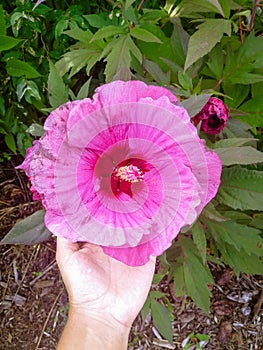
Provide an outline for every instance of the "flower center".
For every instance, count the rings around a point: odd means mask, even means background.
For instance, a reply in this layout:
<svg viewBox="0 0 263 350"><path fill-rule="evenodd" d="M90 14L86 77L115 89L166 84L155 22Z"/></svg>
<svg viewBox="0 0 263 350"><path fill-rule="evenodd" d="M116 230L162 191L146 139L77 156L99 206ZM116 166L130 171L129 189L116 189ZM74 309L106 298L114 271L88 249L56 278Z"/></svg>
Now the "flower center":
<svg viewBox="0 0 263 350"><path fill-rule="evenodd" d="M138 182L143 180L143 176L144 176L143 172L140 168L135 165L131 164L127 165L118 167L115 168L113 174L121 180L126 181L132 183Z"/></svg>
<svg viewBox="0 0 263 350"><path fill-rule="evenodd" d="M145 171L146 172L150 170L150 166L147 162L142 159L136 158L129 158L119 163L113 170L111 176L111 185L112 191L116 197L120 197L124 193L128 195L131 198L142 189Z"/></svg>

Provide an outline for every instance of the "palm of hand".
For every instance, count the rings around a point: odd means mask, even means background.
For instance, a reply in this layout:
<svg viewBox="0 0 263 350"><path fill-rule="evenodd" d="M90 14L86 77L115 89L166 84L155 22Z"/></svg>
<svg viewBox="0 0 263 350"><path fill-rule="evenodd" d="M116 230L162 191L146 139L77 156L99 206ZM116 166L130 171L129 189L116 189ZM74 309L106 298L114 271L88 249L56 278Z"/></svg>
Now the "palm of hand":
<svg viewBox="0 0 263 350"><path fill-rule="evenodd" d="M143 266L137 267L130 267L104 254L101 247L86 243L82 244L81 249L77 243L73 244L63 239L58 238L57 258L64 282L68 291L71 304L78 308L87 309L89 313L99 318L100 314L109 315L122 324L129 325L134 319L139 312L147 296L151 283L155 266L155 259L153 258L150 262Z"/></svg>

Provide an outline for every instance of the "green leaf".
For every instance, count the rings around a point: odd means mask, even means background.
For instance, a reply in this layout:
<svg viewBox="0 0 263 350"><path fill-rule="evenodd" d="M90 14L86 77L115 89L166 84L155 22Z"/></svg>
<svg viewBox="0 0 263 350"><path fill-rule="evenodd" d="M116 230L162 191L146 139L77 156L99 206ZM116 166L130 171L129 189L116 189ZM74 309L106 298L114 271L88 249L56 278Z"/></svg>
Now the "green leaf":
<svg viewBox="0 0 263 350"><path fill-rule="evenodd" d="M48 239L52 235L50 231L45 227L44 223L44 219L45 211L41 210L36 212L30 216L22 220L17 222L14 226L8 233L0 242L1 245L6 244L37 244L42 242Z"/></svg>
<svg viewBox="0 0 263 350"><path fill-rule="evenodd" d="M86 72L88 76L91 69L100 59L102 50L101 49L90 46L90 48L86 48L74 49L63 56L55 65L60 75L63 76L66 72L70 71L69 78L70 78L77 73L83 68L86 67Z"/></svg>
<svg viewBox="0 0 263 350"><path fill-rule="evenodd" d="M145 322L147 316L149 312L150 307L151 299L148 297L145 302L141 310L142 321Z"/></svg>
<svg viewBox="0 0 263 350"><path fill-rule="evenodd" d="M184 271L182 259L178 259L177 263L175 265L172 270L172 274L174 279L174 283L173 286L177 297L185 296L186 294L186 289L184 275Z"/></svg>
<svg viewBox="0 0 263 350"><path fill-rule="evenodd" d="M77 95L76 99L79 100L83 99L88 97L89 90L92 77L90 77L86 82L80 89Z"/></svg>
<svg viewBox="0 0 263 350"><path fill-rule="evenodd" d="M215 149L216 154L217 153L221 160L223 165L227 166L237 164L250 164L259 163L263 162L263 153L250 146L245 146L243 147L231 147L219 148Z"/></svg>
<svg viewBox="0 0 263 350"><path fill-rule="evenodd" d="M101 56L106 56L105 61L107 62L105 70L106 82L116 79L129 80L130 76L131 54L133 54L140 63L142 60L142 56L139 50L131 38L129 34L121 36L120 37L111 41L106 47Z"/></svg>
<svg viewBox="0 0 263 350"><path fill-rule="evenodd" d="M210 271L207 266L203 264L200 256L196 254L196 247L191 239L181 234L177 237L182 250L183 258L183 265L184 277L187 295L189 295L196 304L196 305L207 313L209 312L210 296L210 292L208 288L208 284L213 283L213 278Z"/></svg>
<svg viewBox="0 0 263 350"><path fill-rule="evenodd" d="M91 39L93 35L91 31L87 29L85 31L81 29L77 26L74 27L74 28L63 32L63 34L65 34L69 36L74 39L84 43L88 43Z"/></svg>
<svg viewBox="0 0 263 350"><path fill-rule="evenodd" d="M151 306L152 316L154 324L164 338L165 337L172 345L173 341L173 331L170 316L168 311L167 308L158 302L154 300L151 301Z"/></svg>
<svg viewBox="0 0 263 350"><path fill-rule="evenodd" d="M25 131L31 134L32 136L39 137L43 135L44 133L44 127L41 125L36 123L32 123L28 129Z"/></svg>
<svg viewBox="0 0 263 350"><path fill-rule="evenodd" d="M223 133L229 138L244 138L251 139L251 132L249 131L251 128L249 125L244 123L237 119L231 118L230 118L227 123L226 127L224 128Z"/></svg>
<svg viewBox="0 0 263 350"><path fill-rule="evenodd" d="M167 13L163 12L165 11L154 9L143 9L143 14L140 19L141 22L158 22L160 19L168 17Z"/></svg>
<svg viewBox="0 0 263 350"><path fill-rule="evenodd" d="M259 127L263 126L263 104L262 97L256 97L249 100L242 105L239 109L244 112L246 112L244 116L242 116L238 117L238 119L252 126Z"/></svg>
<svg viewBox="0 0 263 350"><path fill-rule="evenodd" d="M232 221L220 222L207 221L205 222L221 253L224 261L232 267L238 275L242 271L248 273L254 273L259 274L263 273L263 264L261 258L263 255L263 240L260 236L260 230L255 229Z"/></svg>
<svg viewBox="0 0 263 350"><path fill-rule="evenodd" d="M8 36L4 35L0 35L0 52L3 51L12 49L14 47L21 42L23 41L19 39L18 39Z"/></svg>
<svg viewBox="0 0 263 350"><path fill-rule="evenodd" d="M191 231L193 238L193 240L199 252L202 259L203 264L205 264L206 260L206 248L207 244L204 229L200 221L198 221L191 227Z"/></svg>
<svg viewBox="0 0 263 350"><path fill-rule="evenodd" d="M17 59L11 59L7 62L6 66L7 72L10 76L17 77L25 77L29 79L37 78L41 76L41 74L34 68L28 63L21 61Z"/></svg>
<svg viewBox="0 0 263 350"><path fill-rule="evenodd" d="M239 107L244 100L247 100L250 94L250 86L241 84L236 84L224 83L224 91L225 95L230 96L231 96L231 99L224 99L227 104L227 106L233 109ZM220 80L223 75L223 73L222 73L220 78L217 80Z"/></svg>
<svg viewBox="0 0 263 350"><path fill-rule="evenodd" d="M193 88L192 80L189 73L181 70L178 73L178 81L179 83L185 91L186 90L191 91Z"/></svg>
<svg viewBox="0 0 263 350"><path fill-rule="evenodd" d="M126 34L127 32L127 30L125 28L118 26L109 25L100 29L95 33L90 41L90 43L96 41L96 40L105 39L109 37L122 34Z"/></svg>
<svg viewBox="0 0 263 350"><path fill-rule="evenodd" d="M194 117L197 113L199 113L208 101L211 96L211 94L201 94L199 95L192 95L190 98L186 99L180 103L183 105L183 106L187 111L190 117Z"/></svg>
<svg viewBox="0 0 263 350"><path fill-rule="evenodd" d="M199 59L211 51L214 46L220 41L225 33L229 36L231 35L231 21L223 19L207 19L197 27L198 29L190 38L189 42L187 55L184 69L186 70L188 68ZM213 35L210 33L213 32Z"/></svg>
<svg viewBox="0 0 263 350"><path fill-rule="evenodd" d="M235 147L239 147L249 142L255 143L257 139L249 137L251 138L232 138L220 140L214 143L213 146L214 149L221 148Z"/></svg>
<svg viewBox="0 0 263 350"><path fill-rule="evenodd" d="M233 221L227 221L223 222L218 222L208 223L209 228L214 232L214 236L216 240L220 239L222 241L234 246L239 252L242 248L248 254L255 254L259 256L263 256L263 240L260 236L260 230L254 228L239 224Z"/></svg>
<svg viewBox="0 0 263 350"><path fill-rule="evenodd" d="M170 74L168 73L164 73L158 64L152 61L146 59L145 61L144 59L144 67L153 78L155 81L162 85L169 85L170 81Z"/></svg>
<svg viewBox="0 0 263 350"><path fill-rule="evenodd" d="M218 212L212 202L209 202L203 210L201 214L201 217L209 218L209 219L221 222L222 221L226 221L227 219L223 216L222 216L220 212Z"/></svg>
<svg viewBox="0 0 263 350"><path fill-rule="evenodd" d="M136 1L134 0L126 0L125 3L125 10L126 10Z"/></svg>
<svg viewBox="0 0 263 350"><path fill-rule="evenodd" d="M6 34L6 27L5 14L3 8L2 4L1 6L0 4L0 36L5 36ZM1 38L0 40L0 46L1 44Z"/></svg>
<svg viewBox="0 0 263 350"><path fill-rule="evenodd" d="M191 17L190 15L194 13L209 12L214 12L219 13L223 16L225 15L224 14L221 6L219 1L215 0L183 0L178 7L180 10L180 15L183 17Z"/></svg>
<svg viewBox="0 0 263 350"><path fill-rule="evenodd" d="M4 139L6 144L10 150L16 154L16 145L15 140L13 134L12 134L8 133L10 134L5 134Z"/></svg>
<svg viewBox="0 0 263 350"><path fill-rule="evenodd" d="M166 36L160 27L151 23L143 23L140 27L150 32L160 40L163 43L161 44L154 42L148 42L136 39L136 44L144 56L148 60L153 61L158 64L160 68L164 71L169 71L169 66L163 62L163 58L167 59L175 63L176 57L173 52L171 43L171 39Z"/></svg>
<svg viewBox="0 0 263 350"><path fill-rule="evenodd" d="M55 39L58 39L61 35L64 30L68 28L69 22L68 18L64 18L60 20L59 20L55 26Z"/></svg>
<svg viewBox="0 0 263 350"><path fill-rule="evenodd" d="M68 95L67 90L62 77L60 75L54 64L50 61L49 64L49 68L50 70L48 78L48 86L49 102L52 107L55 108L65 103L68 99Z"/></svg>
<svg viewBox="0 0 263 350"><path fill-rule="evenodd" d="M243 44L239 48L235 53L230 46L227 52L225 66L223 74L225 83L239 84L247 84L259 82L263 80L262 75L255 71L256 68L262 69L263 65L262 55L263 47L263 37L259 36L255 37L252 32L245 40Z"/></svg>
<svg viewBox="0 0 263 350"><path fill-rule="evenodd" d="M159 43L161 44L162 42L158 37L154 35L150 32L148 30L135 26L137 27L133 27L130 31L130 35L136 38L137 39L147 42L152 42Z"/></svg>
<svg viewBox="0 0 263 350"><path fill-rule="evenodd" d="M222 76L224 63L223 60L224 58L222 48L220 44L217 44L212 50L209 55L209 59L207 63L208 69L209 67L210 72L212 72L212 76L216 78L218 80L220 80ZM211 73L208 75L211 76Z"/></svg>
<svg viewBox="0 0 263 350"><path fill-rule="evenodd" d="M263 213L260 213L256 215L250 223L250 226L261 229L262 231L263 227Z"/></svg>
<svg viewBox="0 0 263 350"><path fill-rule="evenodd" d="M100 16L96 14L89 14L84 16L86 20L87 20L90 25L91 26L95 28L102 28L106 26L106 23L104 19Z"/></svg>
<svg viewBox="0 0 263 350"><path fill-rule="evenodd" d="M221 184L216 198L219 202L224 204L234 209L249 210L256 210L263 211L263 172L254 170L248 170L235 165L235 167L223 169L221 180Z"/></svg>
<svg viewBox="0 0 263 350"><path fill-rule="evenodd" d="M185 62L189 40L190 36L189 35L184 29L182 26L177 23L174 23L174 29L170 40L171 44L172 52L174 55L174 62L175 62L182 67L183 67Z"/></svg>

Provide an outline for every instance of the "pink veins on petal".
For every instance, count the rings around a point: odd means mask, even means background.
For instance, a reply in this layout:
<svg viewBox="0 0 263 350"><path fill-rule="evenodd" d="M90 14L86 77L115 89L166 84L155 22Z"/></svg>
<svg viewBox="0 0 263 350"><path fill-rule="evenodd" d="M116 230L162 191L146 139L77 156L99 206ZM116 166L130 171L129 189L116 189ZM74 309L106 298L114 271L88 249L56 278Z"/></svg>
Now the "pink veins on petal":
<svg viewBox="0 0 263 350"><path fill-rule="evenodd" d="M149 86L139 81L115 81L98 88L92 99L70 102L53 111L44 123L45 133L28 151L24 163L20 166L30 178L35 199L41 199L46 210L45 224L54 235L62 236L72 241L85 241L102 246L105 253L131 266L144 265L151 255L157 256L170 246L182 227L192 224L205 206L215 195L220 184L221 164L217 154L206 148L204 142L199 137L185 109L177 104L177 98L167 89L156 86Z"/></svg>

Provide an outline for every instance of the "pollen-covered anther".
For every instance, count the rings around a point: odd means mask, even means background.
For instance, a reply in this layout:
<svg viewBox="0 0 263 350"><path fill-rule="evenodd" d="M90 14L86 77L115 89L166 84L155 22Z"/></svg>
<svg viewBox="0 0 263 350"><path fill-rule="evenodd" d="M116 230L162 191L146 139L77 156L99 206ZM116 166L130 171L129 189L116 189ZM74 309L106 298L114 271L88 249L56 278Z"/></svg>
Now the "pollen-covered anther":
<svg viewBox="0 0 263 350"><path fill-rule="evenodd" d="M120 180L121 180L133 183L138 182L143 180L144 175L142 171L136 166L131 164L129 165L118 167L114 170L114 174L115 176L120 178Z"/></svg>

